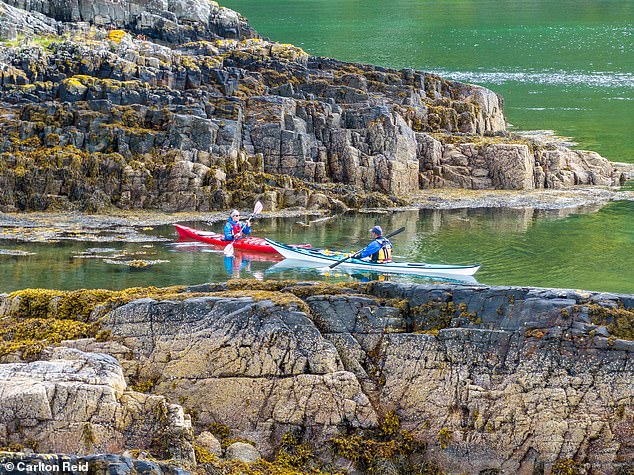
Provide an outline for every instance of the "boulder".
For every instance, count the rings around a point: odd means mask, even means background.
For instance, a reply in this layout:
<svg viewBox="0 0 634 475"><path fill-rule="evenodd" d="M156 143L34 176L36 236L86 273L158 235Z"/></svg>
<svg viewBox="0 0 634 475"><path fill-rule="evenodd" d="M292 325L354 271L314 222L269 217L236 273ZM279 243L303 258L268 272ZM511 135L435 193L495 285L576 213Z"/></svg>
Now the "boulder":
<svg viewBox="0 0 634 475"><path fill-rule="evenodd" d="M7 446L28 440L34 450L79 454L122 451L127 448L148 448L159 449L179 460L193 461L191 422L179 406L168 404L164 397L147 395L128 390L121 366L112 356L98 353L87 353L74 349L59 347L49 351L44 359L28 363L16 363L0 364L0 444Z"/></svg>
<svg viewBox="0 0 634 475"><path fill-rule="evenodd" d="M228 460L235 460L243 462L252 463L257 461L261 458L260 454L254 446L250 444L241 442L236 442L227 447L225 455Z"/></svg>
<svg viewBox="0 0 634 475"><path fill-rule="evenodd" d="M218 456L222 456L222 449L220 441L212 434L207 431L202 431L196 439L196 443L200 446L206 450L211 454Z"/></svg>

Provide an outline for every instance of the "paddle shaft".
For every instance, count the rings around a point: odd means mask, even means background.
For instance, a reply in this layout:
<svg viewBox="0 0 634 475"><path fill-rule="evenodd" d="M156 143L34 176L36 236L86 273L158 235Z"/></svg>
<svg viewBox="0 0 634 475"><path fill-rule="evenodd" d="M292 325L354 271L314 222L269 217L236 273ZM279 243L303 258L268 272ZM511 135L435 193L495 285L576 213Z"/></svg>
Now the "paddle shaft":
<svg viewBox="0 0 634 475"><path fill-rule="evenodd" d="M341 264L354 256L363 250L364 249L361 249L353 254L328 266L329 268L333 268ZM404 231L406 227L402 227L385 236L383 238L388 239Z"/></svg>
<svg viewBox="0 0 634 475"><path fill-rule="evenodd" d="M253 217L261 212L263 208L263 205L258 200L255 205L253 211L246 221L246 222L250 224L250 221ZM241 236L242 233L240 232L239 236Z"/></svg>

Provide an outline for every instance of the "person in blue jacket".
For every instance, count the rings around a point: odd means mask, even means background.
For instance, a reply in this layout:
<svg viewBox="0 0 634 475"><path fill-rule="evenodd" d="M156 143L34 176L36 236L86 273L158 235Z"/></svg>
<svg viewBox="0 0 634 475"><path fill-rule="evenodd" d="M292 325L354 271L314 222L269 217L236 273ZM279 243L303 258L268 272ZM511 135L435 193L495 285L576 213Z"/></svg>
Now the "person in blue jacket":
<svg viewBox="0 0 634 475"><path fill-rule="evenodd" d="M224 227L224 240L231 241L238 239L251 233L250 220L248 220L244 223L240 223L240 212L234 209L231 213L229 217L227 222Z"/></svg>
<svg viewBox="0 0 634 475"><path fill-rule="evenodd" d="M388 239L383 237L383 231L381 227L377 225L370 229L370 233L372 234L373 240L367 247L355 255L355 257L364 259L369 257L371 262L382 263L392 262L392 244Z"/></svg>

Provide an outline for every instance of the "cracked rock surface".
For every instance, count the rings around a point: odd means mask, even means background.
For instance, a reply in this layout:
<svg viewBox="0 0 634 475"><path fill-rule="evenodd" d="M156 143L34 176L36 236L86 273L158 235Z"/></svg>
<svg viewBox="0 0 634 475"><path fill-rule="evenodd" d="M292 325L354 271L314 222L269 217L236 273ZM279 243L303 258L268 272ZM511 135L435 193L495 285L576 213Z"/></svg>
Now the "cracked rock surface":
<svg viewBox="0 0 634 475"><path fill-rule="evenodd" d="M48 383L41 368L50 366L67 375L74 360L56 363L52 360L1 366L5 381L14 381L2 391L5 427L24 419L16 412L32 406L30 418L48 421L57 409L60 421L40 423L41 447L50 446L65 422L106 419L127 410L129 399L165 397L180 403L186 412L196 415L195 431L203 431L217 423L229 425L241 436L253 441L262 455L272 454L282 434L294 429L314 445L325 446L332 437L350 430L362 431L376 427L385 411L394 410L404 427L427 445L423 455L453 473L478 473L488 469L520 474L551 467L560 459L571 459L587 468L587 473L617 473L634 461L633 415L634 391L633 341L624 338L627 326L621 326L634 312L634 296L536 288L375 283L365 287L321 294L318 284L293 284L281 290L243 297L214 296L214 290L223 291L223 285L197 286L185 291L181 300L140 299L118 307L102 316L103 325L113 333L111 341L77 340L62 343L87 353L58 348L57 355L82 355L79 374L97 387L88 391L92 399L107 398L110 404L69 414L41 386ZM123 392L122 374L129 381L151 381L150 395ZM86 367L83 358L93 358L91 351L112 355L96 355L94 365ZM11 305L6 302L0 308L9 313ZM20 381L33 372L27 384ZM18 404L9 401L39 401Z"/></svg>
<svg viewBox="0 0 634 475"><path fill-rule="evenodd" d="M320 208L387 206L402 204L413 191L431 188L502 189L511 190L562 189L580 185L618 186L625 175L595 152L571 150L555 138L514 136L506 131L502 97L492 91L412 69L397 70L312 56L295 46L262 39L238 13L203 0L173 1L63 1L12 0L0 3L0 37L18 33L32 39L30 43L0 46L0 133L0 210L80 209L93 212L113 207L172 211L225 209L261 199L269 210L293 207Z"/></svg>
<svg viewBox="0 0 634 475"><path fill-rule="evenodd" d="M162 449L183 460L193 460L192 448L187 435L191 430L191 423L180 407L169 403L164 397L139 393L128 389L119 362L112 356L100 353L85 353L75 349L58 347L45 354L46 359L25 363L0 364L0 445L7 446L14 444L27 444L46 451L77 454L100 452L119 452L128 448L149 447L158 443L163 444ZM178 440L178 431L184 440Z"/></svg>

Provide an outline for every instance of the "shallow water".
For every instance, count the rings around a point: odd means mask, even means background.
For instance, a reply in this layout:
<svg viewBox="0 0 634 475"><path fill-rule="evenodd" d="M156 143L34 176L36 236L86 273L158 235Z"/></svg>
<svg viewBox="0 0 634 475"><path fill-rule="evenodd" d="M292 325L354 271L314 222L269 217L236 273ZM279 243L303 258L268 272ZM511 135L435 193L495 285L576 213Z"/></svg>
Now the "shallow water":
<svg viewBox="0 0 634 475"><path fill-rule="evenodd" d="M564 0L557 2L541 0L397 0L371 3L346 0L227 0L220 3L243 13L260 33L277 41L293 43L314 54L399 68L408 67L436 72L455 79L481 84L504 95L507 119L517 130L548 129L577 141L582 148L596 150L613 161L634 162L634 0ZM634 293L634 202L613 202L602 208L543 212L530 210L490 209L422 211L375 215L351 214L308 227L296 224L297 218L258 220L257 233L285 242L308 242L316 246L355 250L363 246L370 226L377 222L389 230L405 225L408 230L393 240L400 260L463 264L478 262L483 266L475 278L484 284L545 286ZM86 288L124 288L132 286L192 284L238 277L345 280L380 278L376 275L350 275L342 271L281 270L266 256L239 254L227 261L220 250L206 245L175 243L176 233L170 225L149 230L136 229L156 242L91 242L67 240L54 243L24 243L0 239L0 292L32 287L69 289ZM137 271L121 263L135 259L165 261ZM427 281L421 278L391 276L392 280ZM203 223L189 223L207 229Z"/></svg>
<svg viewBox="0 0 634 475"><path fill-rule="evenodd" d="M482 267L475 277L482 284L556 287L634 293L634 221L625 218L634 214L634 202L612 202L602 208L549 211L491 208L447 210L419 210L380 214L345 214L331 220L306 226L299 224L315 218L260 219L256 225L257 234L290 243L305 243L333 249L356 250L365 245L369 228L377 222L388 231L404 226L407 230L393 239L396 260L405 261L462 264L481 263ZM152 242L91 242L68 240L50 243L26 243L9 240L0 240L0 292L32 287L67 289L90 288L124 288L134 286L190 284L226 280L230 277L269 279L348 280L385 279L377 274L350 274L338 269L326 272L313 269L280 269L275 265L280 259L270 255L237 253L235 258L226 260L221 249L198 243L177 242L177 235L172 225L137 229ZM136 259L163 261L143 269L133 269L121 263ZM387 276L392 281L426 282L439 280L404 276ZM188 223L195 227L219 231L223 224ZM20 251L22 255L9 255L14 251Z"/></svg>
<svg viewBox="0 0 634 475"><path fill-rule="evenodd" d="M261 34L277 41L296 44L312 54L333 57L343 60L370 63L397 68L409 67L433 72L462 81L484 85L504 96L507 120L518 130L547 129L572 138L581 148L594 150L614 161L634 162L634 0L563 0L556 2L541 0L453 0L449 1L411 0L365 3L351 0L227 0L221 4L240 11Z"/></svg>

